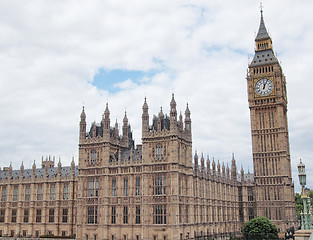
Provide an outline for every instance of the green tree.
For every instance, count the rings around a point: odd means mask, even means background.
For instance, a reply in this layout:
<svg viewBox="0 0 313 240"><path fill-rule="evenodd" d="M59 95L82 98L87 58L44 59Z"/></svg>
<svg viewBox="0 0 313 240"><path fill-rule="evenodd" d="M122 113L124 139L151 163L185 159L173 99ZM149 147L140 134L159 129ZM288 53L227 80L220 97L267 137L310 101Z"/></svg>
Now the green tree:
<svg viewBox="0 0 313 240"><path fill-rule="evenodd" d="M245 238L251 240L274 240L279 239L278 236L278 231L277 227L270 222L268 218L264 217L258 217L252 219L248 222L246 222L242 229L242 232Z"/></svg>

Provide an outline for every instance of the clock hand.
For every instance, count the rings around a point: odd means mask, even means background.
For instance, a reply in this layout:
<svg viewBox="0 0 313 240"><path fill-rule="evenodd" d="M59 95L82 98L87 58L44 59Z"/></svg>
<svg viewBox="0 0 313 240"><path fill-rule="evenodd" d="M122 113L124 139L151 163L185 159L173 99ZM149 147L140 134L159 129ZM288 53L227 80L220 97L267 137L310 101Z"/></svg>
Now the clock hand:
<svg viewBox="0 0 313 240"><path fill-rule="evenodd" d="M263 90L264 90L266 85L268 81L268 78L265 83L263 85Z"/></svg>

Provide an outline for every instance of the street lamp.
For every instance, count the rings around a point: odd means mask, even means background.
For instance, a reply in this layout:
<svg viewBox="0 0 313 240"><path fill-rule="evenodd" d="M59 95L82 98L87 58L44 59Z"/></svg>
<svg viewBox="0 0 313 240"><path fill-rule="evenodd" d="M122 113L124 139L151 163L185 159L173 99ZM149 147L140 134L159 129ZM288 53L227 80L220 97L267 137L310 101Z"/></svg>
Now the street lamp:
<svg viewBox="0 0 313 240"><path fill-rule="evenodd" d="M301 217L301 228L302 230L306 230L313 229L312 226L311 204L311 202L310 197L306 195L305 190L306 180L305 165L303 164L301 158L298 167L298 175L300 184L302 188L301 199L302 197L303 203L303 213L302 211L300 215Z"/></svg>

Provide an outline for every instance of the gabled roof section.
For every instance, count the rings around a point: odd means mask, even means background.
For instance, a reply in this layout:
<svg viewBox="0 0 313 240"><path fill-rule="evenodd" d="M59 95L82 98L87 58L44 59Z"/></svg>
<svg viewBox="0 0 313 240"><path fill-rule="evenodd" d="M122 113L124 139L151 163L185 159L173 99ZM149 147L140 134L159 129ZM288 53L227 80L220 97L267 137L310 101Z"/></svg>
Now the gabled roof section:
<svg viewBox="0 0 313 240"><path fill-rule="evenodd" d="M256 37L255 41L259 41L265 39L270 38L270 37L265 26L264 20L263 17L263 11L261 8L261 17L259 29Z"/></svg>

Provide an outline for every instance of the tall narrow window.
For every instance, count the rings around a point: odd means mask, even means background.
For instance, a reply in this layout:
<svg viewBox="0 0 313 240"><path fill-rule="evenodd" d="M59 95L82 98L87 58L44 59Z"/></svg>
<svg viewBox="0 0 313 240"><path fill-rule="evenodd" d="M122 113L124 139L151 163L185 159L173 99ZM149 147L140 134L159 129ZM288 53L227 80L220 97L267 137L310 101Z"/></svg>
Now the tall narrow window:
<svg viewBox="0 0 313 240"><path fill-rule="evenodd" d="M91 164L95 164L97 161L97 151L95 150L91 150L91 156L90 161L91 159Z"/></svg>
<svg viewBox="0 0 313 240"><path fill-rule="evenodd" d="M155 151L156 159L162 159L163 157L163 145L159 144L156 146L156 153Z"/></svg>
<svg viewBox="0 0 313 240"><path fill-rule="evenodd" d="M13 201L18 201L18 188L16 185L13 190Z"/></svg>
<svg viewBox="0 0 313 240"><path fill-rule="evenodd" d="M153 190L154 190L153 193L155 195L166 195L166 176L164 175L156 175L154 178L154 180L153 185L154 183Z"/></svg>
<svg viewBox="0 0 313 240"><path fill-rule="evenodd" d="M89 206L87 209L87 223L90 224L95 224L99 223L97 221L97 206Z"/></svg>
<svg viewBox="0 0 313 240"><path fill-rule="evenodd" d="M62 212L62 221L63 223L67 223L68 221L68 209L66 208L64 208Z"/></svg>
<svg viewBox="0 0 313 240"><path fill-rule="evenodd" d="M1 209L0 212L0 222L2 222L3 223L5 219L5 209Z"/></svg>
<svg viewBox="0 0 313 240"><path fill-rule="evenodd" d="M25 201L30 201L30 187L28 184L25 188Z"/></svg>
<svg viewBox="0 0 313 240"><path fill-rule="evenodd" d="M50 200L55 200L55 186L53 183L50 187Z"/></svg>
<svg viewBox="0 0 313 240"><path fill-rule="evenodd" d="M116 196L116 179L114 176L112 179L112 196Z"/></svg>
<svg viewBox="0 0 313 240"><path fill-rule="evenodd" d="M6 188L4 187L2 187L2 190L1 201L4 202L6 201Z"/></svg>
<svg viewBox="0 0 313 240"><path fill-rule="evenodd" d="M37 200L42 200L42 185L38 185L37 192Z"/></svg>
<svg viewBox="0 0 313 240"><path fill-rule="evenodd" d="M140 224L141 222L140 210L140 206L136 206L136 219L135 220L136 224Z"/></svg>
<svg viewBox="0 0 313 240"><path fill-rule="evenodd" d="M16 222L17 216L17 209L12 209L11 222L14 223Z"/></svg>
<svg viewBox="0 0 313 240"><path fill-rule="evenodd" d="M124 224L128 224L128 207L126 206L124 206L123 211L123 222Z"/></svg>
<svg viewBox="0 0 313 240"><path fill-rule="evenodd" d="M126 177L124 177L124 196L128 196L128 178Z"/></svg>
<svg viewBox="0 0 313 240"><path fill-rule="evenodd" d="M26 223L28 222L29 218L29 209L24 209L24 215L23 222Z"/></svg>
<svg viewBox="0 0 313 240"><path fill-rule="evenodd" d="M112 206L111 213L111 223L114 224L116 223L116 207L114 206Z"/></svg>
<svg viewBox="0 0 313 240"><path fill-rule="evenodd" d="M36 222L39 223L41 222L41 209L36 209Z"/></svg>
<svg viewBox="0 0 313 240"><path fill-rule="evenodd" d="M68 200L69 192L69 185L67 184L65 184L63 188L63 200Z"/></svg>
<svg viewBox="0 0 313 240"><path fill-rule="evenodd" d="M154 206L153 223L156 224L166 224L166 219L167 221L166 214L166 205L156 205Z"/></svg>
<svg viewBox="0 0 313 240"><path fill-rule="evenodd" d="M140 177L136 177L136 196L139 196L141 193L140 189L141 191L141 183L140 179L141 181Z"/></svg>
<svg viewBox="0 0 313 240"><path fill-rule="evenodd" d="M98 197L98 179L96 178L91 178L89 179L88 192L88 196L91 197Z"/></svg>
<svg viewBox="0 0 313 240"><path fill-rule="evenodd" d="M54 221L54 209L49 209L49 223L53 223Z"/></svg>

